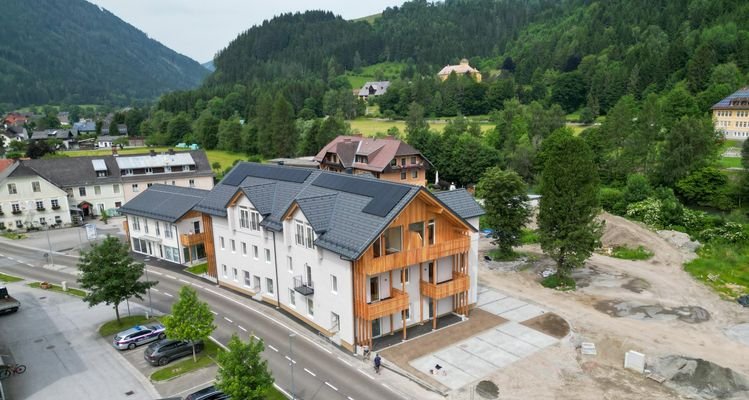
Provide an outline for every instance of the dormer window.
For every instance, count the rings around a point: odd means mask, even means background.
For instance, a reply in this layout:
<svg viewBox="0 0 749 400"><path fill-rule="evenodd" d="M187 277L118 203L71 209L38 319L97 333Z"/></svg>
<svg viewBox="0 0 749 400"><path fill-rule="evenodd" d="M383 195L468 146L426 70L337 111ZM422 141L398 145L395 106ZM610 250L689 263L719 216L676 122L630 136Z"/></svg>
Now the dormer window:
<svg viewBox="0 0 749 400"><path fill-rule="evenodd" d="M358 163L362 163L366 164L368 161L368 160L367 156L361 155L356 155L355 160Z"/></svg>
<svg viewBox="0 0 749 400"><path fill-rule="evenodd" d="M145 173L148 174L153 174L153 169L151 168L145 168Z"/></svg>

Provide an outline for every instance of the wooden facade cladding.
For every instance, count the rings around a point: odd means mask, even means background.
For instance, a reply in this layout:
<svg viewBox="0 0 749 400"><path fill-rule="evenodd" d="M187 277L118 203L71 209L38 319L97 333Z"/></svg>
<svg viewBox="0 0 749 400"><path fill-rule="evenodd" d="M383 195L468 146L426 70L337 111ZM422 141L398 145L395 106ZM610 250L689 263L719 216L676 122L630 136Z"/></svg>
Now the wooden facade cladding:
<svg viewBox="0 0 749 400"><path fill-rule="evenodd" d="M362 310L361 318L365 320L369 321L386 316L408 309L409 305L409 297L407 293L394 288L391 288L390 297L376 302L361 304L360 303L358 308Z"/></svg>
<svg viewBox="0 0 749 400"><path fill-rule="evenodd" d="M206 239L206 234L204 231L203 233L183 234L180 235L180 242L183 246L187 247L197 245L203 243L205 243Z"/></svg>
<svg viewBox="0 0 749 400"><path fill-rule="evenodd" d="M467 291L469 288L469 277L467 274L459 272L453 272L453 276L451 280L439 283L433 283L425 281L420 281L420 293L424 296L434 299L439 299L458 294L459 293Z"/></svg>
<svg viewBox="0 0 749 400"><path fill-rule="evenodd" d="M207 274L213 278L217 278L217 270L215 248L213 237L213 232L212 217L207 214L202 214L202 223L204 228L204 232L200 234L209 240L205 240L204 245L208 267L207 270Z"/></svg>
<svg viewBox="0 0 749 400"><path fill-rule="evenodd" d="M433 245L427 245L388 255L384 255L370 260L367 265L366 271L369 275L373 275L429 261L456 254L467 252L470 246L470 237L466 236L460 238L436 243Z"/></svg>

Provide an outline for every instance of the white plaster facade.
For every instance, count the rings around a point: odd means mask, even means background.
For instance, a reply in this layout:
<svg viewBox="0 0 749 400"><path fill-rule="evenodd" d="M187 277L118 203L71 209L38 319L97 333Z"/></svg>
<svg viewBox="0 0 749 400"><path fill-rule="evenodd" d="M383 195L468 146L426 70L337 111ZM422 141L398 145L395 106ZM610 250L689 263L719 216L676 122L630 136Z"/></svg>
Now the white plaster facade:
<svg viewBox="0 0 749 400"><path fill-rule="evenodd" d="M199 257L194 246L190 246L190 250L186 250L179 239L182 234L188 235L203 232L203 225L200 217L189 217L181 219L175 223L132 215L126 215L131 250L155 258L180 264L184 264L191 261L198 262L206 256Z"/></svg>
<svg viewBox="0 0 749 400"><path fill-rule="evenodd" d="M13 230L23 230L29 227L56 226L71 224L71 219L66 192L53 184L37 175L15 176L10 175L0 182L0 209L2 213L0 217L0 230L8 229Z"/></svg>

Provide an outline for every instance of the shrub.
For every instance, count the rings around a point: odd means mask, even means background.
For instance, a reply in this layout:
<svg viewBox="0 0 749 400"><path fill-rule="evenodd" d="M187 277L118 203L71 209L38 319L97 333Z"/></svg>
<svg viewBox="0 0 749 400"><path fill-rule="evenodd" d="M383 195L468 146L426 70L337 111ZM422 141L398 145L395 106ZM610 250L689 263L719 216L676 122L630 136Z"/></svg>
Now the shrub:
<svg viewBox="0 0 749 400"><path fill-rule="evenodd" d="M745 226L734 222L726 222L726 223L716 227L704 229L697 234L697 239L704 243L715 240L719 240L728 243L746 242L749 237Z"/></svg>
<svg viewBox="0 0 749 400"><path fill-rule="evenodd" d="M563 277L563 278L556 274L554 274L542 279L541 283L543 287L554 289L566 291L567 290L574 290L576 287L576 282L570 277Z"/></svg>
<svg viewBox="0 0 749 400"><path fill-rule="evenodd" d="M599 201L603 209L617 215L622 215L626 212L627 208L622 191L616 188L602 187L599 191Z"/></svg>
<svg viewBox="0 0 749 400"><path fill-rule="evenodd" d="M638 246L637 248L630 248L626 246L616 246L612 252L612 256L616 258L631 260L646 260L652 257L653 253L649 251L649 250L642 246Z"/></svg>

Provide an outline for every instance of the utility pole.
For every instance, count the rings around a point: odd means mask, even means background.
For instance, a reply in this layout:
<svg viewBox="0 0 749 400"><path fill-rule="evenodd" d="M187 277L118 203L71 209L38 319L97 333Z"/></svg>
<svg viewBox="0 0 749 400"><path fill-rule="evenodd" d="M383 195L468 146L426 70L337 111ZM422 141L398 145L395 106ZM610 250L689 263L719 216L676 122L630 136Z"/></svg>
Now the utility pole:
<svg viewBox="0 0 749 400"><path fill-rule="evenodd" d="M150 257L146 257L144 260L144 269L147 283L149 280L148 271L148 264L146 264L150 261ZM150 313L149 311L149 316L153 317L153 311L151 297L151 289L149 286L148 290L149 306Z"/></svg>

